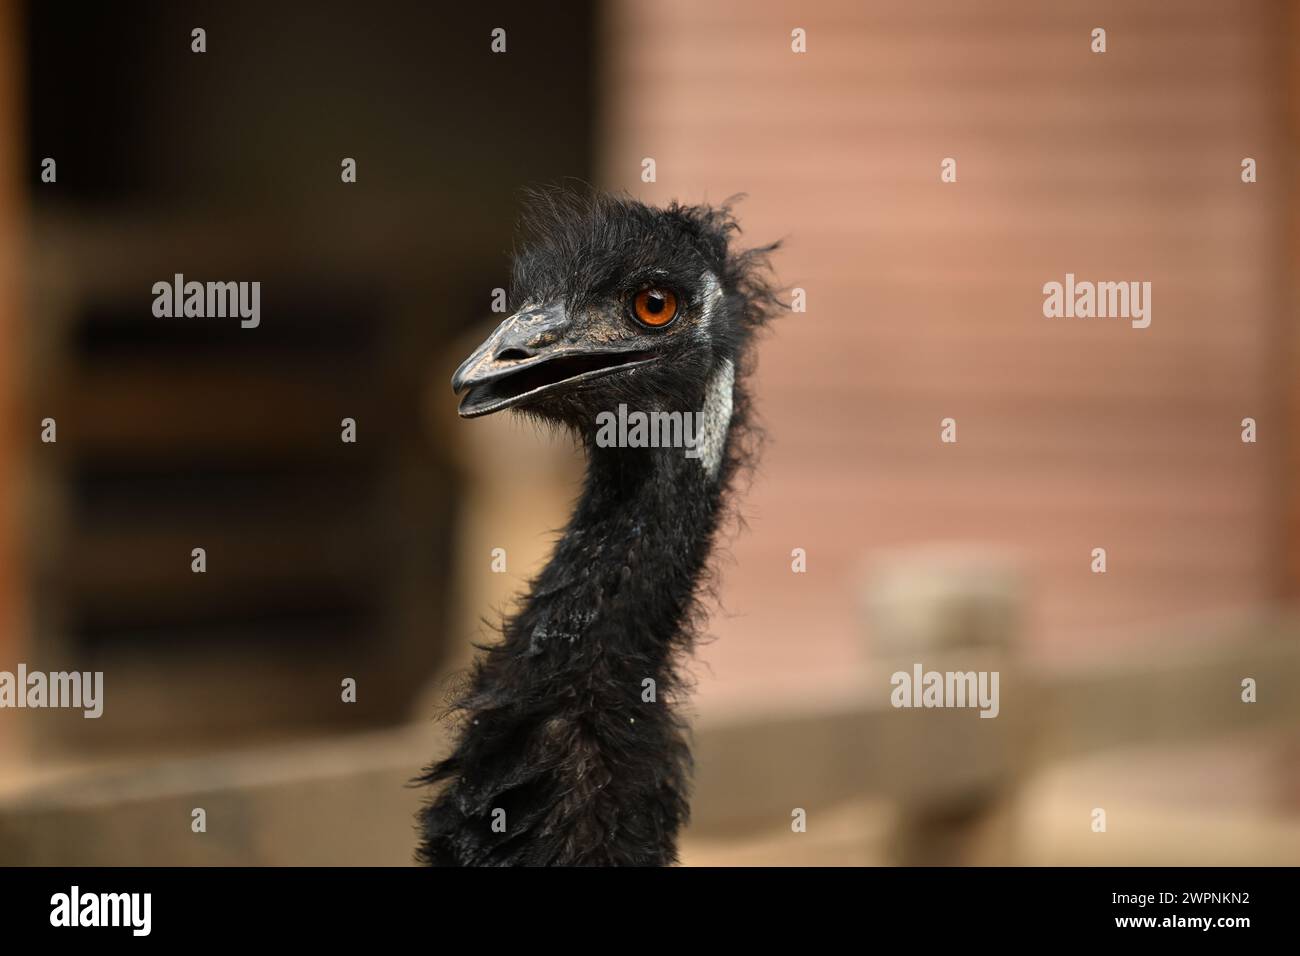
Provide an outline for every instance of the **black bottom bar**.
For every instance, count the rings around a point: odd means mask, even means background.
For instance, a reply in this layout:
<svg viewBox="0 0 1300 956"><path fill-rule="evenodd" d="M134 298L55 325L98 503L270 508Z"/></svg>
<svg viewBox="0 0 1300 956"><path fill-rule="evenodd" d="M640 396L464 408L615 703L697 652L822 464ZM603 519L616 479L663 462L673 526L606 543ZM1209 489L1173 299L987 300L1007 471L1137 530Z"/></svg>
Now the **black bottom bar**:
<svg viewBox="0 0 1300 956"><path fill-rule="evenodd" d="M75 937L80 945L142 938L205 943L284 940L302 944L411 938L441 945L493 945L522 929L540 946L580 939L603 950L637 939L660 946L680 944L698 927L723 929L731 939L750 936L771 944L768 933L847 934L865 944L877 933L891 939L900 932L921 944L948 939L987 943L1062 937L1165 942L1205 939L1230 945L1255 933L1285 933L1295 881L1294 869L692 869L599 871L585 870L255 869L121 869L0 869L0 925L8 942L33 937Z"/></svg>

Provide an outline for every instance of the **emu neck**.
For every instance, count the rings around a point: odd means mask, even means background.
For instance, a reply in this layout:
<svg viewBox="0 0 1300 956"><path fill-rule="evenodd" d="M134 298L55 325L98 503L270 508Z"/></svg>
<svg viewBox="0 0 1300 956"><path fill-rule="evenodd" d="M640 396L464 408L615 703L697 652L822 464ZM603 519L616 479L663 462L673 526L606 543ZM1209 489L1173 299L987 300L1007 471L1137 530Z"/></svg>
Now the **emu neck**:
<svg viewBox="0 0 1300 956"><path fill-rule="evenodd" d="M682 449L592 449L584 492L550 563L542 574L530 598L530 605L564 617L562 628L573 639L589 634L610 651L616 648L647 654L669 651L680 642L682 620L692 602L717 521L720 492L718 482L698 460L685 458Z"/></svg>
<svg viewBox="0 0 1300 956"><path fill-rule="evenodd" d="M733 422L734 371L729 361L714 376L705 392L694 447L626 448L587 443L588 470L582 496L549 564L536 582L522 618L540 618L529 633L509 635L520 641L527 637L529 654L538 654L541 643L563 635L572 645L584 637L599 641L599 651L633 653L638 664L665 659L689 642L688 620L706 563L718 517L727 445ZM578 648L573 664L584 666L583 648Z"/></svg>
<svg viewBox="0 0 1300 956"><path fill-rule="evenodd" d="M676 833L687 820L690 759L685 725L671 707L679 692L675 663L694 638L696 601L720 511L734 421L716 419L720 410L731 416L732 383L728 369L725 402L705 412L716 446L688 459L683 448L589 448L586 484L570 522L518 614L506 621L502 642L485 649L458 706L466 721L455 751L425 774L424 782L449 784L422 815L424 861L445 864L602 864L662 865L676 862Z"/></svg>

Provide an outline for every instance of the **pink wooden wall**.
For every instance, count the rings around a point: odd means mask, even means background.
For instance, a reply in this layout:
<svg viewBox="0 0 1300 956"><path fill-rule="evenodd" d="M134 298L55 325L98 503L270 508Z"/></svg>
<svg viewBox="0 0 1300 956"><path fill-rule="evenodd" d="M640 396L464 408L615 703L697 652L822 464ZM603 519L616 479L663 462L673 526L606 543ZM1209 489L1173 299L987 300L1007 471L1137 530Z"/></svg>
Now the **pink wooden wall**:
<svg viewBox="0 0 1300 956"><path fill-rule="evenodd" d="M858 607L862 565L895 548L944 541L1007 549L1030 581L1033 649L1051 657L1125 646L1171 623L1262 603L1282 591L1282 363L1286 280L1285 199L1295 171L1284 167L1285 5L1268 2L926 2L616 2L607 14L604 182L650 200L716 200L744 190L740 212L749 240L788 239L777 261L782 282L807 289L808 313L786 317L762 350L759 394L772 441L745 509L751 529L736 542L722 598L731 617L716 616L701 687L704 702L729 694L817 693L852 670L864 629ZM1044 319L1042 285L1069 272L1083 279L1152 281L1153 324L1143 331L1116 320ZM940 419L958 420L958 444L939 443ZM808 549L808 574L790 573L791 548ZM1108 574L1089 572L1093 547L1108 549ZM1240 420L1258 419L1259 443L1240 442ZM1241 183L1240 161L1256 158L1260 182ZM940 183L942 158L957 158L958 182ZM808 53L791 53L790 30L806 28ZM657 160L657 183L640 182L642 157ZM1090 52L1090 31L1107 29L1108 52Z"/></svg>

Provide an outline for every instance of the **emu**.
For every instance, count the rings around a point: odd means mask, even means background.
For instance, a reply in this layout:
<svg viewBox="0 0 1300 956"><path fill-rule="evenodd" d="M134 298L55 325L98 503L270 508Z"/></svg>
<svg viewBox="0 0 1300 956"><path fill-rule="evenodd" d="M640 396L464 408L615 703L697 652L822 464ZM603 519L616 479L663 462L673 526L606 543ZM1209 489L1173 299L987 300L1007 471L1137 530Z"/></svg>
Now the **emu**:
<svg viewBox="0 0 1300 956"><path fill-rule="evenodd" d="M514 257L509 316L462 364L451 379L464 418L510 409L573 433L586 449L587 473L573 515L519 610L502 623L502 640L482 650L451 710L458 718L458 738L450 755L426 770L416 783L443 787L420 812L418 861L432 865L675 865L677 832L688 821L691 760L685 722L672 706L686 691L680 669L705 621L703 598L710 590L709 556L735 480L753 461L758 441L746 382L753 365L752 342L778 306L768 279L768 257L777 244L742 251L732 246L739 228L729 205L651 207L624 197L546 189L532 194L521 224L528 243ZM594 440L597 418L621 405L647 412L701 413L696 456L665 447L610 447Z"/></svg>

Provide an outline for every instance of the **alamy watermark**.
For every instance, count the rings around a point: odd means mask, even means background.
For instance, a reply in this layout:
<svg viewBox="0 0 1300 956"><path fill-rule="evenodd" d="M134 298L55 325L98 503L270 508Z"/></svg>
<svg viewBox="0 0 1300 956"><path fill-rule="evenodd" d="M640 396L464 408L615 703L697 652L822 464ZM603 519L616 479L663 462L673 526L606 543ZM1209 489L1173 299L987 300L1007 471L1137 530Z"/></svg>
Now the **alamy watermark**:
<svg viewBox="0 0 1300 956"><path fill-rule="evenodd" d="M704 412L629 411L627 405L620 403L616 411L602 411L596 416L597 430L595 441L599 448L683 448L685 458L698 459L702 453L699 446L704 427Z"/></svg>
<svg viewBox="0 0 1300 956"><path fill-rule="evenodd" d="M1151 281L1104 281L1100 282L1076 281L1074 273L1066 273L1065 282L1050 281L1044 284L1042 291L1044 295L1043 314L1049 318L1130 318L1132 327L1144 329L1150 326L1152 318Z"/></svg>
<svg viewBox="0 0 1300 956"><path fill-rule="evenodd" d="M84 719L98 719L103 713L103 672L53 672L29 671L25 663L18 663L16 672L0 671L0 708L33 708L82 709Z"/></svg>
<svg viewBox="0 0 1300 956"><path fill-rule="evenodd" d="M200 318L240 317L241 328L257 328L260 324L260 281L211 281L207 282L185 281L183 274L177 273L171 282L160 281L153 284L152 289L154 295L153 316L161 318L195 317Z"/></svg>
<svg viewBox="0 0 1300 956"><path fill-rule="evenodd" d="M131 928L133 936L150 936L152 894L147 892L100 893L82 892L78 885L72 885L67 893L57 893L51 896L50 926L58 928L96 927L114 927Z"/></svg>
<svg viewBox="0 0 1300 956"><path fill-rule="evenodd" d="M896 708L978 708L980 718L996 718L1000 712L999 693L1000 671L924 671L922 663L914 663L912 672L898 671L891 676L892 691L890 697L891 705Z"/></svg>

